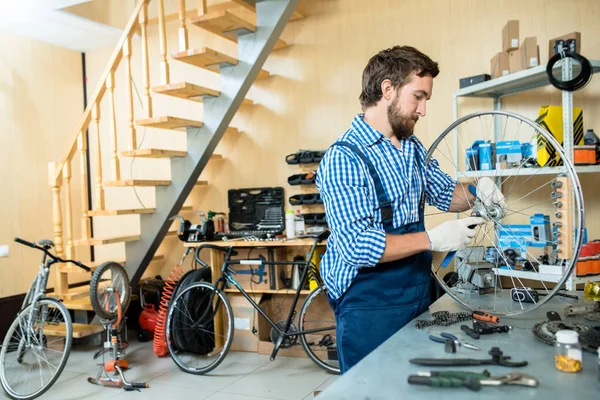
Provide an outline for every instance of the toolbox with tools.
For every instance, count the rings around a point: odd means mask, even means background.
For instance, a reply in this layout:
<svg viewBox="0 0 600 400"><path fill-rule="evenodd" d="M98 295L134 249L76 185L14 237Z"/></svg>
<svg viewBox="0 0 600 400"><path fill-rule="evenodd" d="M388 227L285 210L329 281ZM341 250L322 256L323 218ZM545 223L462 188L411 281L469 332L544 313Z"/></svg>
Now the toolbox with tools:
<svg viewBox="0 0 600 400"><path fill-rule="evenodd" d="M280 187L263 187L259 188L230 189L228 193L229 221L230 233L226 235L230 237L241 236L255 236L259 238L264 238L281 234L285 230L284 219L284 190Z"/></svg>

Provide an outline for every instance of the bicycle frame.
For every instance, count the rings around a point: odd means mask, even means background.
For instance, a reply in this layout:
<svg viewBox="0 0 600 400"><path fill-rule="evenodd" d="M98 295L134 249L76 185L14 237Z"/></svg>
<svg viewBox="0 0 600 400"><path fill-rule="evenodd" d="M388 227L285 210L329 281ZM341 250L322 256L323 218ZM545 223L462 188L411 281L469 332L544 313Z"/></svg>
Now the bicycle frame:
<svg viewBox="0 0 600 400"><path fill-rule="evenodd" d="M295 310L304 284L309 273L313 276L319 288L324 286L320 276L314 272L312 267L316 267L311 261L313 255L319 240L315 239L306 261L303 263L296 261L267 261L261 258L238 260L229 260L234 252L232 247L224 248L212 245L202 245L197 249L208 248L218 249L225 252L224 261L221 268L221 276L216 280L214 285L217 290L223 291L227 282L231 283L250 303L266 320L279 334L279 339L275 344L270 360L274 359L285 337L287 337L310 334L335 329L335 326L289 332L288 331L296 314ZM284 330L280 329L277 325L259 306L248 294L244 288L238 283L232 275L237 274L229 266L236 265L298 265L303 264L303 269L301 274L300 283L295 293L285 325ZM214 291L210 302L211 304L214 300ZM215 309L218 310L218 302Z"/></svg>

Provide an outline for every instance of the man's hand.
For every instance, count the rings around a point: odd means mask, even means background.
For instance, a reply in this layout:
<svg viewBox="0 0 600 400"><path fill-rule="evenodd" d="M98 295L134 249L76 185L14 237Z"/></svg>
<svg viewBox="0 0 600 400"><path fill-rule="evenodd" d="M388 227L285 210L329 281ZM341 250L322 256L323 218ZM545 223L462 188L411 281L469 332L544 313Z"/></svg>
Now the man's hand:
<svg viewBox="0 0 600 400"><path fill-rule="evenodd" d="M478 217L469 217L469 218L447 221L432 229L427 232L431 245L431 250L434 251L444 252L462 250L469 244L476 233L475 229L470 229L469 226L479 225L483 223L485 219Z"/></svg>
<svg viewBox="0 0 600 400"><path fill-rule="evenodd" d="M477 185L477 197L487 208L493 204L497 204L506 212L507 208L505 203L503 194L491 178L487 177L481 177Z"/></svg>

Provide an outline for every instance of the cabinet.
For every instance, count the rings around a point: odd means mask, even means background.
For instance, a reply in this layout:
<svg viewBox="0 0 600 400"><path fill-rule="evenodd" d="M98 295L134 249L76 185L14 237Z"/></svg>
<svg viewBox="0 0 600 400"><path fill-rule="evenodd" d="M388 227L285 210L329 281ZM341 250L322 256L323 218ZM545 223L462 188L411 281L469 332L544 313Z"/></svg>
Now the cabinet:
<svg viewBox="0 0 600 400"><path fill-rule="evenodd" d="M458 120L458 99L462 97L489 98L493 99L494 110L500 110L503 97L550 85L546 72L546 64L535 67L455 91L453 97L453 114L454 120ZM573 92L562 91L563 129L564 137L563 146L565 153L569 159L573 159ZM564 167L557 166L540 171L536 169L510 169L483 171L461 172L461 176L472 178L483 176L496 177L557 173ZM579 64L573 65L572 59L568 58L562 61L562 65L555 65L555 72L562 72L562 80L569 80L578 73L580 68ZM575 268L573 274L566 283L569 290L574 290L577 283L584 283L589 280L600 280L600 275L591 277L587 276L579 278L575 276ZM458 179L459 151L458 140L458 133L455 129L453 142L454 150L455 179ZM501 270L502 275L512 276L522 278L530 278L533 272L506 270ZM576 166L577 174L600 172L600 164L590 166ZM558 282L560 275L544 274L541 278L546 281L553 282ZM493 127L495 142L500 136L500 127L498 119ZM600 71L600 61L591 59L593 73Z"/></svg>

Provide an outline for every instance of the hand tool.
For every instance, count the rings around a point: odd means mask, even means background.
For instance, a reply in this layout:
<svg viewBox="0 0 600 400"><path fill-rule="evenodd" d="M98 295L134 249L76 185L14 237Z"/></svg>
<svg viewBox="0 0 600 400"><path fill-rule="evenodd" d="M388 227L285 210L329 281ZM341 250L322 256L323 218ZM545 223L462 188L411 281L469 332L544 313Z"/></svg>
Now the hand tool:
<svg viewBox="0 0 600 400"><path fill-rule="evenodd" d="M498 323L500 322L499 317L493 315L482 311L473 311L472 315L475 319L486 322Z"/></svg>
<svg viewBox="0 0 600 400"><path fill-rule="evenodd" d="M484 322L475 320L473 322L473 330L479 334L508 333L512 328L512 326L502 325L497 325L491 326Z"/></svg>
<svg viewBox="0 0 600 400"><path fill-rule="evenodd" d="M425 358L410 359L409 362L414 364L430 366L462 366L485 365L498 365L510 367L520 367L528 365L528 361L516 362L511 362L509 356L503 356L503 352L497 347L493 347L489 352L493 359L475 359L465 358L461 359L455 358L446 359L434 358L431 359Z"/></svg>
<svg viewBox="0 0 600 400"><path fill-rule="evenodd" d="M474 339L479 339L480 337L480 333L478 332L466 325L461 325L461 330L462 330L469 336Z"/></svg>
<svg viewBox="0 0 600 400"><path fill-rule="evenodd" d="M460 340L455 336L451 334L446 332L442 332L440 336L442 338L431 335L430 334L429 338L434 341L441 343L446 343L446 339L448 339L454 342L456 346L462 346L469 349L476 350L480 351L481 349L478 347L472 344L463 342Z"/></svg>
<svg viewBox="0 0 600 400"><path fill-rule="evenodd" d="M478 391L481 387L480 381L489 379L491 375L489 371L485 370L481 373L465 371L440 371L420 372L416 375L410 375L408 378L408 384L414 384L438 387L448 387L452 388L459 387L466 387L474 391Z"/></svg>
<svg viewBox="0 0 600 400"><path fill-rule="evenodd" d="M456 251L450 251L443 260L441 264L441 268L446 268L454 257L456 253ZM479 217L481 216L478 212L474 212L470 215L473 217ZM478 225L469 225L468 228L471 229L476 229L474 228ZM470 190L473 185L469 185L469 190Z"/></svg>
<svg viewBox="0 0 600 400"><path fill-rule="evenodd" d="M525 374L516 372L512 372L502 376L492 377L485 379L480 380L480 384L483 385L497 386L506 384L507 385L518 385L523 386L536 387L539 385L539 381L535 377Z"/></svg>
<svg viewBox="0 0 600 400"><path fill-rule="evenodd" d="M445 344L445 352L450 353L456 353L456 343L451 339L446 339L438 337L433 335L429 335L429 339L436 342Z"/></svg>

